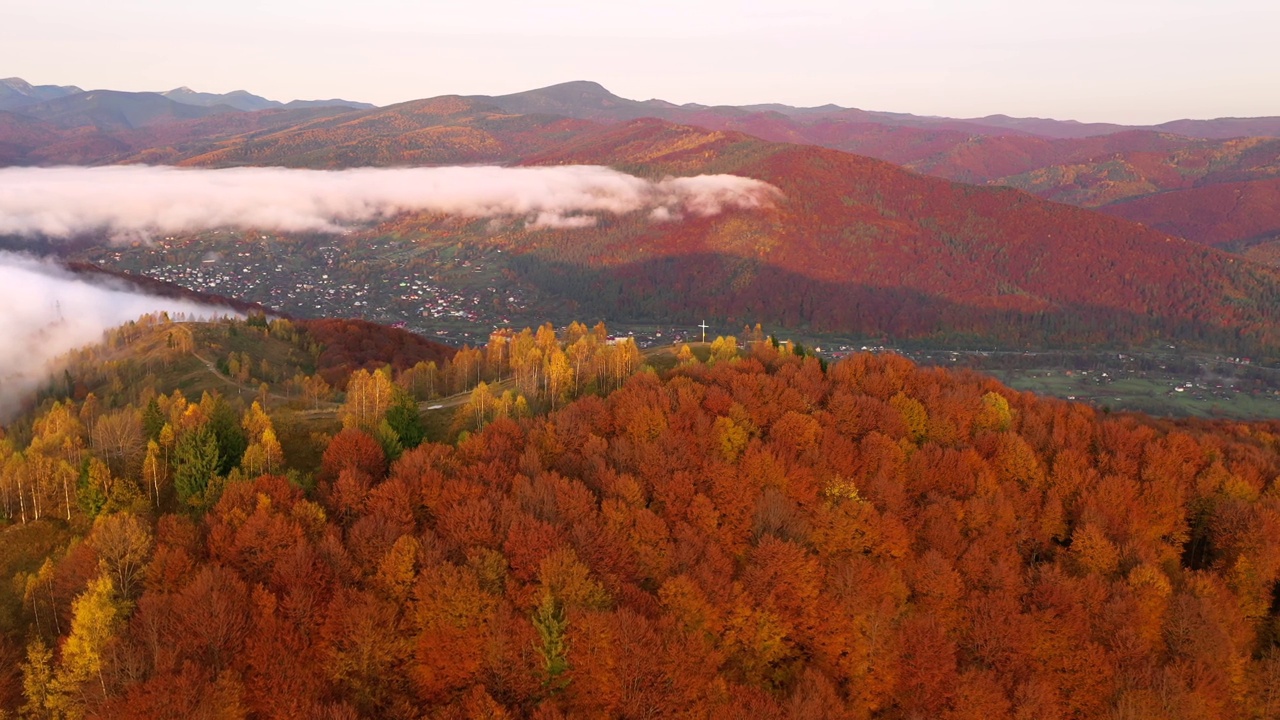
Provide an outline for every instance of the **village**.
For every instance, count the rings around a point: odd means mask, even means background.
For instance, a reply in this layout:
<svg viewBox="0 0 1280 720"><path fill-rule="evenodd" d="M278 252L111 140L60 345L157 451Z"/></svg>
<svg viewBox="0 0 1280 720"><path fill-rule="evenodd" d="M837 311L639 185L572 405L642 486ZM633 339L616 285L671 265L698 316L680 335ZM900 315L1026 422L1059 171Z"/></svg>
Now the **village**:
<svg viewBox="0 0 1280 720"><path fill-rule="evenodd" d="M641 349L702 340L702 336L741 335L742 327L723 323L702 328L695 323L626 323L607 318L578 318L571 308L503 274L500 256L476 248L424 247L388 238L361 238L357 244L340 237L290 238L249 231L214 230L192 236L166 237L128 247L102 247L84 259L112 269L140 274L194 290L253 301L298 317L352 317L400 327L455 346L484 344L493 330L581 320L591 323L603 319L613 334L632 338ZM990 374L1013 387L1091 404L1109 410L1137 410L1159 414L1240 417L1280 417L1280 370L1258 366L1248 358L1190 353L1167 345L1126 352L972 350L868 344L849 338L784 334L829 362L857 352L899 353L923 365L963 367Z"/></svg>
<svg viewBox="0 0 1280 720"><path fill-rule="evenodd" d="M552 318L567 322L572 318L531 289L503 279L481 254L446 256L423 253L409 259L394 242L377 239L363 240L358 252L326 242L298 242L273 235L217 230L194 236L156 238L148 244L96 249L84 259L111 269L135 273L197 291L256 302L292 316L359 318L406 329L455 346L484 344L494 329L532 327ZM696 326L606 323L616 335L632 337L641 349L699 338ZM722 326L715 334L732 335L741 329Z"/></svg>
<svg viewBox="0 0 1280 720"><path fill-rule="evenodd" d="M256 234L247 246L239 233L215 231L193 238L168 237L126 249L104 248L86 259L109 268L139 274L194 290L256 302L298 317L352 317L402 327L424 334L464 341L481 335L464 329L501 326L526 313L529 303L528 292L519 287L484 281L485 267L469 259L436 264L421 262L369 261L386 258L385 249L372 242L358 255L332 245L288 242L279 237Z"/></svg>

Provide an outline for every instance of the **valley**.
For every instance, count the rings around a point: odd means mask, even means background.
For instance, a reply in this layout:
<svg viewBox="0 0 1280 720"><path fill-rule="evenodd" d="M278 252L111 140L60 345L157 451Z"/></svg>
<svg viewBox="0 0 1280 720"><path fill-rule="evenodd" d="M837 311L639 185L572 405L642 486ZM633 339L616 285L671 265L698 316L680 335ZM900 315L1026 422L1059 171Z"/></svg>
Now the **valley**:
<svg viewBox="0 0 1280 720"><path fill-rule="evenodd" d="M484 345L495 330L533 326L548 321L563 327L580 315L579 303L522 282L499 247L464 244L446 236L433 244L396 237L306 236L294 237L227 230L122 247L98 247L78 253L77 258L109 269L152 278L197 291L243 298L300 318L352 317L404 328L455 345ZM1159 345L1121 348L1107 353L1086 350L1034 351L913 343L884 344L875 336L852 337L765 325L765 331L802 343L830 361L858 351L894 352L926 365L970 368L994 375L1014 388L1092 404L1100 408L1167 415L1236 418L1280 418L1280 371L1272 358L1245 359ZM653 322L642 317L599 317L616 333L633 337L642 349L699 339L697 325ZM737 333L741 328L722 321L711 326L712 335Z"/></svg>

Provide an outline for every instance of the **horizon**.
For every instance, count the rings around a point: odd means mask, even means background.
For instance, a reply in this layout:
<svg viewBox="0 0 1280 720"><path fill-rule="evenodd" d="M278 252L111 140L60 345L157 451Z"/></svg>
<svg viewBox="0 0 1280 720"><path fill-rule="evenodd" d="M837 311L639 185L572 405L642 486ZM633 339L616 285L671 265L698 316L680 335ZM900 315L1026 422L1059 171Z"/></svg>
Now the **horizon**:
<svg viewBox="0 0 1280 720"><path fill-rule="evenodd" d="M785 105L800 109L836 106L845 109L872 112L907 114L924 118L972 120L1000 117L1023 120L1047 120L1088 125L1096 124L1138 127L1152 127L1183 120L1202 121L1272 117L1280 117L1280 112L1270 115L1231 115L1170 117L1152 122L1130 123L1104 119L1083 120L1078 118L1042 115L1018 115L1000 111L977 115L965 116L903 111L895 108L866 107L828 102L809 105L797 105L776 101L725 103L712 103L696 100L676 101L663 97L638 97L616 92L603 83L585 78L566 80L545 85L500 93L452 92L405 99L385 104L374 103L362 97L351 97L333 94L310 97L275 96L255 91L247 86L240 86L227 90L212 90L197 86L179 85L163 89L132 89L121 87L87 87L77 82L54 82L32 81L28 78L16 75L0 79L0 81L19 80L36 87L45 86L77 87L81 92L118 92L163 94L184 89L198 94L229 95L235 93L245 93L275 102L344 100L351 102L368 103L383 107L439 97L462 96L497 96L536 91L576 83L591 83L599 86L615 96L634 101L662 101L680 105L700 105L710 107L745 107L763 105Z"/></svg>
<svg viewBox="0 0 1280 720"><path fill-rule="evenodd" d="M622 97L715 105L778 103L800 106L825 105L958 118L1006 115L1147 126L1175 119L1280 116L1280 80L1273 70L1280 55L1269 33L1280 24L1280 7L1251 0L1225 0L1211 8L1189 1L1130 0L1123 4L1086 0L1066 12L999 0L982 0L958 8L933 0L907 0L891 7L816 1L783 10L759 0L742 3L710 0L688 6L669 0L649 4L642 13L570 0L548 9L501 0L465 7L420 7L392 0L356 7L330 0L307 4L231 0L218 6L172 6L141 0L106 6L78 0L53 0L14 8L0 31L0 69L32 82L145 92L186 86L213 93L243 89L275 100L340 98L384 105L449 94L505 95L588 75Z"/></svg>

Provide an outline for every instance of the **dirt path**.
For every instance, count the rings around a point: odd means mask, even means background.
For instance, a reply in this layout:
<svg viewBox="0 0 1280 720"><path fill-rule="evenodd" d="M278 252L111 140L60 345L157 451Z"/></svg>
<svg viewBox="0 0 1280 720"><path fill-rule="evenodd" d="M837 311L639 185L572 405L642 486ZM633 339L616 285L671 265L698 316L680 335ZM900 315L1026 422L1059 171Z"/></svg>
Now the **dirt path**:
<svg viewBox="0 0 1280 720"><path fill-rule="evenodd" d="M466 404L470 398L473 388L447 397L419 402L419 412L431 412L452 409ZM193 351L191 355L201 362L209 372L231 387L236 388L238 392L258 396L258 390L238 382L233 378L222 373L213 362ZM342 407L340 403L324 401L321 407L297 411L297 415L306 418L317 419L336 416ZM662 354L675 352L676 345L662 345L641 350L641 356L647 358ZM489 383L489 388L497 395L515 386L514 377L497 382ZM291 398L274 393L269 393L268 397L282 404L294 403L298 398ZM702 343L688 343L693 346Z"/></svg>
<svg viewBox="0 0 1280 720"><path fill-rule="evenodd" d="M210 373L214 375L226 384L237 389L241 393L256 397L259 393L258 389L240 383L233 378L222 373L214 363L194 351L190 354L201 362ZM297 398L291 398L272 392L267 397L283 404L293 402ZM340 404L324 401L324 405L329 406L331 411L335 413Z"/></svg>

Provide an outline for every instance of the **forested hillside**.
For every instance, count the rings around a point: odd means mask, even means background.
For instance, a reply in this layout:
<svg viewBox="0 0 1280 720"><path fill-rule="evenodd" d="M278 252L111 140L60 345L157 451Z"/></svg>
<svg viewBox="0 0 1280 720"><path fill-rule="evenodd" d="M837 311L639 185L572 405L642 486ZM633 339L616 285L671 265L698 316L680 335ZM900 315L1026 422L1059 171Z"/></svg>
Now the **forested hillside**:
<svg viewBox="0 0 1280 720"><path fill-rule="evenodd" d="M220 262L201 259L260 251L280 257L281 242L229 234L174 238L161 252L150 246L112 247L92 259L202 288L230 280L255 299L321 315L333 311L328 285L372 287L374 305L351 305L338 309L389 322L417 323L427 314L440 318L442 290L470 299L450 309L479 321L532 323L586 317L630 323L693 324L708 318L730 325L761 322L814 334L965 347L1135 348L1174 343L1252 357L1273 357L1280 324L1280 272L1137 224L1047 201L1007 188L966 185L912 173L881 161L822 148L767 142L736 132L714 132L650 119L631 123L566 132L565 138L541 137L546 150L521 155L524 165L605 165L648 179L728 174L765 181L780 191L760 208L657 218L643 212L577 218L578 228L550 228L531 217L502 217L492 222L426 212L406 212L333 238L293 233L286 243L324 247L303 249L324 264L322 280L290 255L253 271L252 282L241 283ZM379 148L381 130L399 128L409 107L363 113L359 122L341 118L316 121L315 136L295 148L281 139L271 152L333 150L318 138L331 131L352 139L352 153ZM437 303L416 292L374 282L370 272L414 285L429 275ZM414 105L423 113L468 114L466 102Z"/></svg>
<svg viewBox="0 0 1280 720"><path fill-rule="evenodd" d="M1031 346L1090 343L1131 344L1166 338L1226 346L1272 347L1280 300L1280 275L1269 269L1133 224L1002 188L980 188L918 175L879 161L824 149L762 142L746 136L642 120L582 136L551 153L528 158L534 164L603 163L642 173L730 172L767 181L783 191L773 210L657 224L623 218L585 231L510 234L504 238L524 276L569 293L589 310L609 316L695 319L703 314L739 321L760 320L821 331L965 342L978 337Z"/></svg>
<svg viewBox="0 0 1280 720"><path fill-rule="evenodd" d="M4 440L0 507L0 707L28 717L692 717L913 718L1275 717L1280 626L1272 595L1280 568L1280 425L1160 421L1019 394L977 375L919 368L896 356L859 355L831 366L755 336L743 350L729 337L697 352L678 347L661 370L645 370L634 345L578 325L506 335L454 356L445 375L474 388L447 427L428 432L413 400L431 366L351 374L344 394L305 399L313 418L265 385L262 401L210 392L197 402L158 384L167 359L152 358L153 381L114 397L52 398ZM209 328L223 343L290 343L290 325L255 321ZM171 361L190 350L178 327L159 326L155 338L172 331Z"/></svg>
<svg viewBox="0 0 1280 720"><path fill-rule="evenodd" d="M1224 183L1162 193L1113 204L1104 209L1107 213L1145 224L1161 231L1185 237L1193 237L1207 244L1229 247L1236 250L1243 250L1280 239L1280 178L1250 182Z"/></svg>

